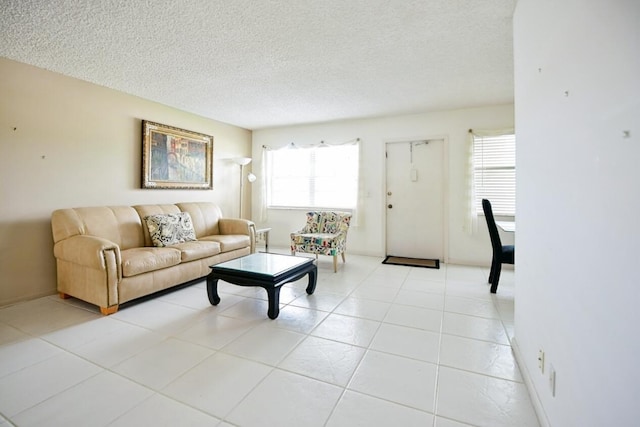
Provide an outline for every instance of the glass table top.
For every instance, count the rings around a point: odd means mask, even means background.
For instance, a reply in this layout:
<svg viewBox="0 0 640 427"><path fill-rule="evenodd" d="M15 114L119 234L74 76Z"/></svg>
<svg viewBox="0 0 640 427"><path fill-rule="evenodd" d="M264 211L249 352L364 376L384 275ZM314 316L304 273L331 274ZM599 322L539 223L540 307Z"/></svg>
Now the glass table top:
<svg viewBox="0 0 640 427"><path fill-rule="evenodd" d="M304 257L297 257L293 256L267 253L257 253L228 261L215 265L211 267L217 271L241 271L251 273L275 276L281 273L308 263L313 262L313 259Z"/></svg>

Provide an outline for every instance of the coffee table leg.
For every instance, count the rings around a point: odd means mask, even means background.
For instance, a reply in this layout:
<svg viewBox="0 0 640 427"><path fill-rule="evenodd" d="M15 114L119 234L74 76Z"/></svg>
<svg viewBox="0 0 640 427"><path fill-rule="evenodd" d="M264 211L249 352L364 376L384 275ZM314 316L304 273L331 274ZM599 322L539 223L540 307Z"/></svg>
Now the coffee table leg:
<svg viewBox="0 0 640 427"><path fill-rule="evenodd" d="M218 279L212 278L210 273L207 277L207 290L208 298L211 304L213 305L217 305L220 301L219 294L218 296L217 289L217 285Z"/></svg>
<svg viewBox="0 0 640 427"><path fill-rule="evenodd" d="M309 273L309 278L308 285L306 289L307 294L311 295L314 291L316 286L317 276L317 267L314 266L314 270L313 268Z"/></svg>
<svg viewBox="0 0 640 427"><path fill-rule="evenodd" d="M279 314L279 302L280 286L276 286L278 287L274 287L264 288L267 292L268 296L268 317L271 319L276 319Z"/></svg>

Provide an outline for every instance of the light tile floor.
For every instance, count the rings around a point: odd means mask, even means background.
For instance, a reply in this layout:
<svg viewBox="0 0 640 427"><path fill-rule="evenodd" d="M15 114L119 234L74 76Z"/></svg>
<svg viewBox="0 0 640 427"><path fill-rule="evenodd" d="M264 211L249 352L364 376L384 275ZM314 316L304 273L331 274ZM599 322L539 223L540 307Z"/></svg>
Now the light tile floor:
<svg viewBox="0 0 640 427"><path fill-rule="evenodd" d="M209 305L204 282L123 307L115 314L104 318L96 308L74 299L64 300L51 296L0 309L0 426L138 426L142 425L243 426L426 426L449 427L478 426L539 426L538 421L509 345L513 322L513 271L504 270L497 296L489 294L486 268L442 264L440 270L383 265L380 258L350 255L334 274L330 257L320 257L317 290L311 297L305 293L306 277L282 289L279 319L268 320L266 294L261 288L246 288L220 282L221 303L216 307Z"/></svg>

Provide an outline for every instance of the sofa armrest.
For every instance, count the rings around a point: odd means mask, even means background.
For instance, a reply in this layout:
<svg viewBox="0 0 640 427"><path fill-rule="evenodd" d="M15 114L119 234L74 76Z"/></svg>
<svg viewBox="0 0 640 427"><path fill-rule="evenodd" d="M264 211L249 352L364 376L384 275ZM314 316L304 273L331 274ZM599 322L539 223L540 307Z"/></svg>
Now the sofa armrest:
<svg viewBox="0 0 640 427"><path fill-rule="evenodd" d="M225 235L251 235L251 227L253 226L253 222L248 220L243 219L227 218L221 218L219 221L220 234Z"/></svg>
<svg viewBox="0 0 640 427"><path fill-rule="evenodd" d="M69 295L99 306L104 314L116 312L119 302L119 291L118 286L122 279L121 253L118 245L106 239L87 235L77 235L61 240L54 244L54 254L57 266L57 288L62 298Z"/></svg>
<svg viewBox="0 0 640 427"><path fill-rule="evenodd" d="M218 224L221 235L248 235L250 239L251 254L255 252L255 226L254 222L245 219L229 218L221 218Z"/></svg>
<svg viewBox="0 0 640 427"><path fill-rule="evenodd" d="M82 235L77 235L57 242L54 246L54 256L59 259L93 269L112 271L117 272L118 281L122 278L121 259L120 249L118 245L108 240L94 236Z"/></svg>

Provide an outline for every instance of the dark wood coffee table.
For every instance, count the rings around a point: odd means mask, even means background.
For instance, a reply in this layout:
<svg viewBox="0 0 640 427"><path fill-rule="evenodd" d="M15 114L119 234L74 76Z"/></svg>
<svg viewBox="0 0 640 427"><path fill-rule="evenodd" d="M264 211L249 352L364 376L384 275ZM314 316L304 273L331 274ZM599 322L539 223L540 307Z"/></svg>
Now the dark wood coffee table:
<svg viewBox="0 0 640 427"><path fill-rule="evenodd" d="M308 285L306 289L307 294L312 295L315 289L317 277L317 267L310 258L268 253L256 253L211 266L211 271L207 278L207 291L209 300L212 305L216 305L221 301L217 291L217 281L222 280L240 286L259 286L266 290L268 297L268 318L275 319L279 314L279 297L281 286L287 283L298 280L308 274L309 278Z"/></svg>

